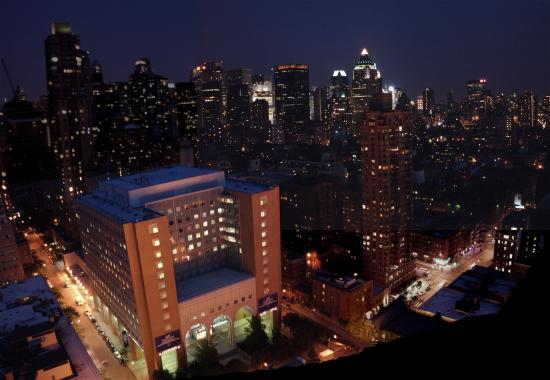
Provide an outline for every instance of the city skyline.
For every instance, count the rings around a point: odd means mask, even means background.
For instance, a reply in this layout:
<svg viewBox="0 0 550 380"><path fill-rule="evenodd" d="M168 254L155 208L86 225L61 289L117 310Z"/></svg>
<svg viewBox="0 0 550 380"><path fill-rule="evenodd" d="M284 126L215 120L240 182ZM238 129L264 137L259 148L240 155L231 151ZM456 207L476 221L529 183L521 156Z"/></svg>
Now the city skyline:
<svg viewBox="0 0 550 380"><path fill-rule="evenodd" d="M196 64L206 61L222 60L227 68L249 67L255 73L271 74L272 66L288 63L305 63L310 65L311 86L326 86L334 69L343 69L350 75L359 52L365 47L382 69L385 85L403 88L412 100L426 87L434 88L437 102L443 100L450 89L459 98L464 94L466 80L487 78L489 87L496 93L530 90L541 96L550 92L550 80L548 72L549 54L532 36L548 34L549 4L539 1L530 1L519 9L514 1L499 2L499 18L490 18L493 1L465 6L444 2L402 3L393 10L378 3L366 5L351 1L338 6L341 17L333 15L334 6L324 3L298 2L290 16L284 13L290 8L287 2L277 3L278 7L266 10L262 5L242 2L234 9L219 2L192 3L183 5L163 5L154 10L132 3L131 14L136 23L123 27L119 17L127 17L128 2L112 6L108 15L101 13L101 6L89 10L85 18L77 6L66 3L53 8L36 3L37 10L24 19L18 17L23 11L18 4L10 4L7 13L13 15L0 28L0 33L11 36L0 50L14 83L20 85L30 99L36 99L46 92L46 79L42 68L44 60L43 42L53 21L66 21L72 23L74 32L81 36L83 48L89 51L91 60L97 60L103 65L106 81L126 80L132 71L133 62L140 57L149 56L156 73L168 77L170 82L189 81L190 71ZM0 77L0 98L12 98L5 74ZM181 24L176 17L190 13L198 16ZM373 14L363 25L359 14ZM276 28L278 19L286 19L285 28ZM230 24L231 17L250 21ZM464 58L465 53L476 58L470 61ZM439 17L443 14L453 14L450 18ZM25 44L28 48L22 51L20 45ZM99 21L102 29L95 29ZM163 39L171 43L157 43ZM256 32L255 25L262 25ZM12 30L22 31L13 35Z"/></svg>

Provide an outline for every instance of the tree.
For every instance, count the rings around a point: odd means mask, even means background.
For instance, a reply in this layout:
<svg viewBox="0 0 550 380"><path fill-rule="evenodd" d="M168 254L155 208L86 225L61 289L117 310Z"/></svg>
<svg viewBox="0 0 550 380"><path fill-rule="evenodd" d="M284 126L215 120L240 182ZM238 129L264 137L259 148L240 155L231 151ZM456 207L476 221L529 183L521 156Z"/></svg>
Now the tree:
<svg viewBox="0 0 550 380"><path fill-rule="evenodd" d="M205 339L199 343L199 347L196 351L196 358L190 367L189 370L190 373L196 376L212 376L217 375L221 373L222 367L220 363L220 359L219 354L217 350L213 345L209 343L207 339Z"/></svg>
<svg viewBox="0 0 550 380"><path fill-rule="evenodd" d="M74 308L70 306L64 306L63 308L63 312L72 323L80 316L79 312Z"/></svg>
<svg viewBox="0 0 550 380"><path fill-rule="evenodd" d="M236 358L231 360L225 365L223 369L224 373L229 373L244 372L248 370L247 366L244 362Z"/></svg>
<svg viewBox="0 0 550 380"><path fill-rule="evenodd" d="M169 371L167 370L156 369L153 373L152 375L152 379L155 380L172 380L173 378Z"/></svg>
<svg viewBox="0 0 550 380"><path fill-rule="evenodd" d="M290 340L285 336L283 335L279 329L273 331L271 343L271 356L274 362L282 362L288 359L294 355L294 354Z"/></svg>
<svg viewBox="0 0 550 380"><path fill-rule="evenodd" d="M264 327L265 327L261 320L261 318L258 314L253 316L248 320L250 325L246 327L246 331L247 335L241 345L243 349L249 353L251 353L263 350L267 348L269 344L269 339L265 331Z"/></svg>
<svg viewBox="0 0 550 380"><path fill-rule="evenodd" d="M293 343L295 347L299 350L303 350L309 347L319 333L320 332L319 328L315 326L312 322L293 313L285 315L283 319L283 323L291 330L293 338Z"/></svg>

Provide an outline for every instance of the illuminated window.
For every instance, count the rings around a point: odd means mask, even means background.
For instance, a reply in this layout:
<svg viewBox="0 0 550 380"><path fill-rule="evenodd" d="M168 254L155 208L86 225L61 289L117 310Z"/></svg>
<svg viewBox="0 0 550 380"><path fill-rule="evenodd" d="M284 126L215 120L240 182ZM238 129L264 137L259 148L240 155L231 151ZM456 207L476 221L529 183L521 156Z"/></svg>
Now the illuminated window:
<svg viewBox="0 0 550 380"><path fill-rule="evenodd" d="M262 252L262 256L264 256L264 257L268 255L268 252L265 248Z"/></svg>
<svg viewBox="0 0 550 380"><path fill-rule="evenodd" d="M266 215L266 211L264 210L262 210L260 214L261 217L265 217Z"/></svg>
<svg viewBox="0 0 550 380"><path fill-rule="evenodd" d="M261 228L265 228L267 226L267 222L266 221L262 221L261 224Z"/></svg>
<svg viewBox="0 0 550 380"><path fill-rule="evenodd" d="M165 278L165 274L163 272L159 272L158 274L158 278L160 279L164 279Z"/></svg>
<svg viewBox="0 0 550 380"><path fill-rule="evenodd" d="M161 262L157 262L157 269L162 269L163 267L163 263Z"/></svg>
<svg viewBox="0 0 550 380"><path fill-rule="evenodd" d="M266 204L267 204L267 197L265 196L261 198L260 201L260 205L262 206Z"/></svg>
<svg viewBox="0 0 550 380"><path fill-rule="evenodd" d="M161 256L161 251L155 251L155 258L160 258Z"/></svg>
<svg viewBox="0 0 550 380"><path fill-rule="evenodd" d="M261 237L264 238L265 238L267 234L266 231L264 231L261 233Z"/></svg>
<svg viewBox="0 0 550 380"><path fill-rule="evenodd" d="M163 315L163 319L166 320L170 319L170 314L168 313L164 313Z"/></svg>
<svg viewBox="0 0 550 380"><path fill-rule="evenodd" d="M163 289L166 288L166 283L163 281L159 283L159 289Z"/></svg>
<svg viewBox="0 0 550 380"><path fill-rule="evenodd" d="M157 224L150 224L148 227L150 235L151 234L155 234L159 232L159 228L158 228Z"/></svg>
<svg viewBox="0 0 550 380"><path fill-rule="evenodd" d="M160 246L160 241L157 237L157 239L153 239L152 241L154 247L155 245L155 247Z"/></svg>
<svg viewBox="0 0 550 380"><path fill-rule="evenodd" d="M262 247L266 247L267 246L267 242L266 241L262 241Z"/></svg>

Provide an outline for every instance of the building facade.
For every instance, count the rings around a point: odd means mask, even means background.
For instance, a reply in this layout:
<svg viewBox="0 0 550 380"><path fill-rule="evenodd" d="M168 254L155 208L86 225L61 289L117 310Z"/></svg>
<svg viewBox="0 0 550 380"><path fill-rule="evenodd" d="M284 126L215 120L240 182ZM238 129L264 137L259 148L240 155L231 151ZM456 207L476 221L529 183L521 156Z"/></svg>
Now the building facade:
<svg viewBox="0 0 550 380"><path fill-rule="evenodd" d="M207 338L222 354L234 348L234 344L245 337L246 317L259 312L270 333L279 321L277 310L281 287L279 189L249 183L227 180L221 171L183 167L174 167L120 178L101 183L96 191L79 199L79 222L85 260L89 268L97 311L105 314L115 321L115 330L122 336L128 336L131 356L146 363L149 374L160 367L174 372L178 365L193 361L200 341Z"/></svg>

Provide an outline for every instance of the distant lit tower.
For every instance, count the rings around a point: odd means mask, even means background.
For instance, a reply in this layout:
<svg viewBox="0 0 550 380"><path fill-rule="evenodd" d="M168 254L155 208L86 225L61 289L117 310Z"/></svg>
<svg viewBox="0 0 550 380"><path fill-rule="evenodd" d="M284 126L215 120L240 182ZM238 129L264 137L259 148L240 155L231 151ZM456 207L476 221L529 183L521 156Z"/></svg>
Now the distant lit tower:
<svg viewBox="0 0 550 380"><path fill-rule="evenodd" d="M523 126L534 127L537 123L538 107L536 95L532 92L526 91L520 96L519 103L519 121Z"/></svg>
<svg viewBox="0 0 550 380"><path fill-rule="evenodd" d="M407 236L411 215L411 136L408 113L393 111L388 112L368 111L366 123L361 127L361 154L363 181L362 187L363 195L363 251L364 273L366 277L385 286L397 288L413 277L413 264L407 244L408 240Z"/></svg>
<svg viewBox="0 0 550 380"><path fill-rule="evenodd" d="M275 66L273 75L274 79L275 113L275 118L276 122L283 131L285 142L291 142L296 141L297 135L303 132L305 125L310 119L309 88L309 66L305 64L287 64Z"/></svg>
<svg viewBox="0 0 550 380"><path fill-rule="evenodd" d="M491 105L491 100L490 98L491 94L489 89L487 89L487 80L483 78L478 80L471 80L467 82L467 92L466 103L468 110L471 114L473 119L477 118L485 112Z"/></svg>
<svg viewBox="0 0 550 380"><path fill-rule="evenodd" d="M201 165L212 166L216 158L217 152L217 148L223 146L223 129L225 117L224 113L225 99L223 64L222 62L206 62L195 67L192 71L192 78L197 94L198 124L197 136L198 138L198 160Z"/></svg>
<svg viewBox="0 0 550 380"><path fill-rule="evenodd" d="M197 104L197 96L195 86L192 82L181 82L175 84L175 91L177 115L178 128L181 136L188 139L195 141L197 136L198 115Z"/></svg>
<svg viewBox="0 0 550 380"><path fill-rule="evenodd" d="M48 101L48 117L50 122L51 136L58 175L61 185L56 197L59 208L59 218L56 222L61 223L71 234L76 236L74 214L74 199L84 192L84 179L87 170L92 167L95 155L94 148L97 131L92 122L92 107L91 74L88 51L81 49L79 35L73 34L69 23L52 23L51 34L45 39L45 50L47 77Z"/></svg>
<svg viewBox="0 0 550 380"><path fill-rule="evenodd" d="M269 120L273 123L274 119L274 115L275 109L274 102L272 81L271 78L266 77L261 74L252 76L251 87L251 91L252 97L251 101L253 102L259 99L265 100L268 104L269 108Z"/></svg>
<svg viewBox="0 0 550 380"><path fill-rule="evenodd" d="M423 91L422 95L423 101L423 112L424 116L430 116L433 114L435 103L435 97L433 89L429 88L425 88Z"/></svg>
<svg viewBox="0 0 550 380"><path fill-rule="evenodd" d="M353 71L353 76L351 90L351 103L353 127L353 132L354 136L358 136L361 127L366 119L366 113L369 109L369 106L372 102L372 98L382 93L382 81L381 74L376 65L369 55L367 49L363 49Z"/></svg>
<svg viewBox="0 0 550 380"><path fill-rule="evenodd" d="M328 93L326 87L316 87L312 89L312 103L310 106L311 119L316 122L326 122L328 118Z"/></svg>
<svg viewBox="0 0 550 380"><path fill-rule="evenodd" d="M351 92L349 80L344 70L335 70L332 75L328 92L328 112L329 116L327 121L332 134L336 133L340 133L347 136L351 134L351 107L350 103L351 99Z"/></svg>
<svg viewBox="0 0 550 380"><path fill-rule="evenodd" d="M243 68L225 71L226 110L226 116L227 132L224 137L225 144L224 148L232 150L234 153L246 149L247 141L246 135L250 126L251 96L251 74L250 69Z"/></svg>

